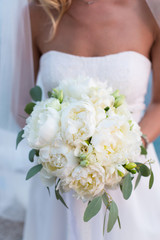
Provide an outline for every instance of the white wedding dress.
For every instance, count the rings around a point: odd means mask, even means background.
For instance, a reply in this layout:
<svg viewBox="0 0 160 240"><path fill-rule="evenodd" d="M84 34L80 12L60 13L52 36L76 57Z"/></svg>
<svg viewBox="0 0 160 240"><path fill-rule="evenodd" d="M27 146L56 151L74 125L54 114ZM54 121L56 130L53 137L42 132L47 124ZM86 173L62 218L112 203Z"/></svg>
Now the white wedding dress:
<svg viewBox="0 0 160 240"><path fill-rule="evenodd" d="M149 178L143 178L139 186L132 194L131 198L127 201L123 199L122 194L119 190L112 191L111 194L119 207L119 215L121 220L122 228L120 231L117 223L111 233L107 233L103 236L103 230L104 208L98 213L99 214L87 223L83 222L83 215L86 205L79 200L74 199L70 193L63 194L64 198L69 207L69 211L60 202L56 200L54 193L54 187L51 189L51 197L40 181L38 175L32 180L32 184L30 196L30 200L24 233L24 240L114 240L160 240L160 169L157 156L154 149L153 144L149 144L148 157L156 161L153 167L155 177L155 183L151 191L148 187ZM82 57L55 51L50 51L41 56L40 62L40 70L37 85L41 85L45 97L48 91L57 86L65 78L81 76L86 75L102 81L108 81L108 85L112 86L115 89L119 89L126 97L131 110L137 122L141 119L145 107L144 102L149 76L151 69L151 62L144 56L134 51L128 51L100 57Z"/></svg>

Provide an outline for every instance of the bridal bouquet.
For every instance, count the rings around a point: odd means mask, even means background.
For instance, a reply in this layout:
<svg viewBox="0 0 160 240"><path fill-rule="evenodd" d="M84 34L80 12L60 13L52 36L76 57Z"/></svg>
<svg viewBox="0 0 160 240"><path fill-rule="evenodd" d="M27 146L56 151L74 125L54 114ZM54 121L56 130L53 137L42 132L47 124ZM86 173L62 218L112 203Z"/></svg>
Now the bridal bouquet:
<svg viewBox="0 0 160 240"><path fill-rule="evenodd" d="M109 212L107 231L111 231L116 221L120 224L118 209L116 204L108 192L109 189L114 189L120 187L123 195L126 200L130 197L132 190L132 180L138 172L135 188L139 183L141 176L147 177L150 176L149 184L149 188L152 187L154 178L150 160L143 163L137 162L141 154L147 155L146 149L142 146L140 126L134 120L125 100L124 96L120 94L118 90L114 91L101 82L90 79L82 79L78 78L77 80L64 80L59 86L48 93L48 98L42 101L42 90L37 86L30 91L33 101L26 106L25 111L30 115L26 121L26 125L22 131L18 134L17 141L17 146L23 138L27 140L28 144L32 149L29 154L29 160L37 163L28 172L26 179L29 179L39 172L42 181L48 188L54 184L56 197L59 200L67 207L61 193L67 192L72 190L74 197L88 203L87 207L84 214L84 221L88 221L98 213L103 203ZM105 218L104 220L104 230L105 228Z"/></svg>

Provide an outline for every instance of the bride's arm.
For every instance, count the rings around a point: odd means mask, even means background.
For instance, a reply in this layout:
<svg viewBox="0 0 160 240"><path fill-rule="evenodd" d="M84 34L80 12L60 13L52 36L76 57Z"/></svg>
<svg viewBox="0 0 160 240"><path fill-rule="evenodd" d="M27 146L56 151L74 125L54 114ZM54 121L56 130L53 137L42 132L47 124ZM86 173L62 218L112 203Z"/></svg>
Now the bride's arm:
<svg viewBox="0 0 160 240"><path fill-rule="evenodd" d="M152 60L153 78L153 82L152 97L151 102L145 114L140 123L141 129L144 135L145 134L146 135L149 141L150 142L154 141L160 134L160 32L159 32L152 48L151 54Z"/></svg>
<svg viewBox="0 0 160 240"><path fill-rule="evenodd" d="M40 17L39 14L40 10L41 10L39 6L38 7L35 3L31 3L29 7L30 15L31 26L32 38L32 44L33 56L34 70L35 84L36 82L36 81L38 73L39 68L39 64L40 54L41 56L37 43L38 34L39 26Z"/></svg>

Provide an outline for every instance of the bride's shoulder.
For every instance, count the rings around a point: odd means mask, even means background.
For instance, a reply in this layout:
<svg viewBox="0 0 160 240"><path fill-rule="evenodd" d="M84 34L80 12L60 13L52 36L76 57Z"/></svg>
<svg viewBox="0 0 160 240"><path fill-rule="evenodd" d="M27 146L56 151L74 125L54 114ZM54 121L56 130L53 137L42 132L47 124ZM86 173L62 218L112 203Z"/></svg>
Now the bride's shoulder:
<svg viewBox="0 0 160 240"><path fill-rule="evenodd" d="M155 1L151 0L145 0L141 1L137 0L140 12L141 17L143 20L143 21L147 27L151 29L155 37L156 37L158 33L159 35L159 30L160 30L158 25L156 21L156 20L155 16L154 18L155 10L157 7L159 8L159 12L160 12L160 8L157 5L157 3L159 0L158 1L156 0Z"/></svg>
<svg viewBox="0 0 160 240"><path fill-rule="evenodd" d="M39 2L35 0L33 1L29 4L29 10L32 27L33 26L41 25L44 21L45 20L49 17L48 16L45 11L39 3Z"/></svg>
<svg viewBox="0 0 160 240"><path fill-rule="evenodd" d="M39 35L46 26L47 25L51 24L51 20L49 16L45 10L39 2L38 0L32 0L32 1L29 5L29 9L31 24L32 32L33 36L35 36ZM52 12L53 17L56 17L56 13L53 9Z"/></svg>

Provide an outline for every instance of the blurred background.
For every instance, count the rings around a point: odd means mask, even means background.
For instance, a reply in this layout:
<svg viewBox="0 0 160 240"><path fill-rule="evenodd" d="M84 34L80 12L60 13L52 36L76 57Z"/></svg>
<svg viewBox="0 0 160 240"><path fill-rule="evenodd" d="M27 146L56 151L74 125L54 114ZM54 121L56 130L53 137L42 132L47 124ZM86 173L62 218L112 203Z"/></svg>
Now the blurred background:
<svg viewBox="0 0 160 240"><path fill-rule="evenodd" d="M152 75L151 75L149 80L148 89L145 100L146 106L148 106L150 102L151 98L152 86ZM155 148L160 162L160 136L154 143Z"/></svg>

